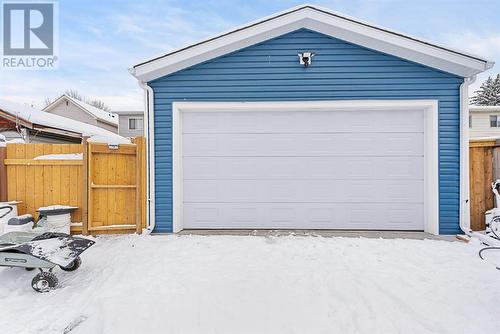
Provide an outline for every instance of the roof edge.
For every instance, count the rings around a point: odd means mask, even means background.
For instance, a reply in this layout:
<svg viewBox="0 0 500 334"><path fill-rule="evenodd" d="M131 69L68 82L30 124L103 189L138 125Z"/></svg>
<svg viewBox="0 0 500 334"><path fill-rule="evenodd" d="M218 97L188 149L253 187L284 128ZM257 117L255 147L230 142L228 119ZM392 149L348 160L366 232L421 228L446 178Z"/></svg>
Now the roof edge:
<svg viewBox="0 0 500 334"><path fill-rule="evenodd" d="M498 106L492 106L474 105L470 105L469 107L469 111L472 112L500 112L500 105Z"/></svg>
<svg viewBox="0 0 500 334"><path fill-rule="evenodd" d="M116 123L110 121L104 118L96 116L95 114L85 108L74 100L77 100L67 94L63 94L51 103L42 109L42 111L48 112L48 111L53 109L62 102L63 99L65 98L71 102L78 108L83 111L90 115L94 119L112 126L118 126L119 124L117 119ZM83 101L79 101L86 104L88 104L87 103ZM107 111L103 110L103 112L108 112ZM107 113L112 113L114 112L109 112Z"/></svg>
<svg viewBox="0 0 500 334"><path fill-rule="evenodd" d="M494 62L479 56L466 52L447 47L392 30L351 17L316 5L304 4L270 15L208 38L188 45L164 54L144 60L136 64L129 68L129 72L138 79L142 81L149 81L155 79L141 73L141 69L147 66L177 55L181 53L193 52L193 49L201 47L216 41L238 33L247 31L258 26L289 16L303 12L302 18L306 20L308 12L313 13L320 14L355 25L368 31L376 31L404 41L415 43L447 53L466 58L471 61L477 62L483 65L471 69L470 73L463 74L457 73L453 73L462 76L471 76L482 72L494 66ZM170 74L182 69L180 68L163 75ZM276 37L272 35L269 39ZM202 62L200 61L189 66ZM303 28L311 29L306 27Z"/></svg>

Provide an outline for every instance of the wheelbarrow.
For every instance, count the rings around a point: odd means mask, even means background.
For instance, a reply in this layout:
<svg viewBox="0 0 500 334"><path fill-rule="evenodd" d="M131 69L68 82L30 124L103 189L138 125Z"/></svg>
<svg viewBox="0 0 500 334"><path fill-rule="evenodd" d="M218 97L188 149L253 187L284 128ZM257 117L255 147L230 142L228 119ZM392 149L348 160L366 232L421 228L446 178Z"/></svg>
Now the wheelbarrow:
<svg viewBox="0 0 500 334"><path fill-rule="evenodd" d="M23 232L13 231L0 236L0 266L9 267L20 267L30 270L38 269L40 271L32 280L31 285L34 290L38 292L47 292L58 287L58 277L53 273L53 269L58 266L65 271L74 271L78 269L82 263L80 254L94 244L94 241L83 238L75 237L62 233L43 233Z"/></svg>

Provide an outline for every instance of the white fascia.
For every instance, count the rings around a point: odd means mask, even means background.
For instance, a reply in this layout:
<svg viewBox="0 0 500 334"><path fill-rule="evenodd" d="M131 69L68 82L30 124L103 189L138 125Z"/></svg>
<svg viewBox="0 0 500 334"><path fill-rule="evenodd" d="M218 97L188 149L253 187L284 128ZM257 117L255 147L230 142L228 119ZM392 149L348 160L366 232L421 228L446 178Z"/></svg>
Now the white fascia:
<svg viewBox="0 0 500 334"><path fill-rule="evenodd" d="M197 64L288 33L303 28L308 29L352 43L438 69L464 77L469 77L486 70L492 67L494 63L473 55L440 46L354 19L338 13L317 7L308 5L289 10L240 27L170 53L138 64L131 68L131 73L140 80L147 82Z"/></svg>

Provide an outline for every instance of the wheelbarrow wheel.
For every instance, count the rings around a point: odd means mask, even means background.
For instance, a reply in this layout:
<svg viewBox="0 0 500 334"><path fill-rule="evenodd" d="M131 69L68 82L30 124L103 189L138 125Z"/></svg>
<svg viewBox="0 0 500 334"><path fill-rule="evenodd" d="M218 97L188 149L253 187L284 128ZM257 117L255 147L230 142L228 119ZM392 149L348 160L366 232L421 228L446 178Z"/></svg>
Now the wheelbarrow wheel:
<svg viewBox="0 0 500 334"><path fill-rule="evenodd" d="M41 272L34 277L31 284L33 289L38 292L42 292L41 293L50 291L52 289L56 288L58 284L58 279L54 273L50 272Z"/></svg>
<svg viewBox="0 0 500 334"><path fill-rule="evenodd" d="M73 271L77 270L81 265L82 261L80 257L78 257L69 264L69 265L65 267L61 266L60 267L62 270L70 272Z"/></svg>

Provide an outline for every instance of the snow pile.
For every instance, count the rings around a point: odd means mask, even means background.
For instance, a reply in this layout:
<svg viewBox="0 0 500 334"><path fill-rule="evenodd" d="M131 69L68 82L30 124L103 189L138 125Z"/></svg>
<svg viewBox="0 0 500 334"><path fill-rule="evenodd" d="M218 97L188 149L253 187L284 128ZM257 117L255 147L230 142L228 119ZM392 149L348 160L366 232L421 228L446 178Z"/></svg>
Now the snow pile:
<svg viewBox="0 0 500 334"><path fill-rule="evenodd" d="M68 118L46 112L24 105L11 102L4 100L0 100L0 110L31 123L68 131L90 137L93 136L100 136L119 139L123 137L102 128Z"/></svg>
<svg viewBox="0 0 500 334"><path fill-rule="evenodd" d="M43 240L33 241L29 243L32 248L31 253L35 256L59 265L66 266L70 264L74 258L74 251L68 246L72 241L71 239L63 238L52 238Z"/></svg>
<svg viewBox="0 0 500 334"><path fill-rule="evenodd" d="M83 154L81 153L73 153L69 154L51 154L39 156L35 157L34 160L83 160Z"/></svg>
<svg viewBox="0 0 500 334"><path fill-rule="evenodd" d="M480 260L477 255L478 245L455 242L435 241L307 237L153 236L99 237L97 243L82 255L83 265L78 271L70 273L55 269L61 284L60 288L42 296L32 291L29 283L35 274L21 269L0 269L0 328L6 333L97 333L341 333L473 333L492 334L500 333L499 310L500 301L499 274L494 263Z"/></svg>
<svg viewBox="0 0 500 334"><path fill-rule="evenodd" d="M36 210L39 211L46 211L55 210L72 209L78 209L78 207L63 205L51 205L49 206L44 207L40 207Z"/></svg>
<svg viewBox="0 0 500 334"><path fill-rule="evenodd" d="M0 134L0 147L6 147L6 137L4 135Z"/></svg>
<svg viewBox="0 0 500 334"><path fill-rule="evenodd" d="M118 137L100 136L91 136L87 141L87 142L100 143L105 143L109 145L129 144L132 142L128 139L124 137L116 138Z"/></svg>

